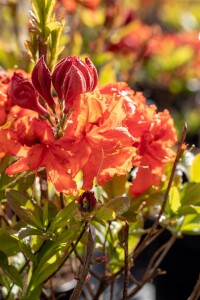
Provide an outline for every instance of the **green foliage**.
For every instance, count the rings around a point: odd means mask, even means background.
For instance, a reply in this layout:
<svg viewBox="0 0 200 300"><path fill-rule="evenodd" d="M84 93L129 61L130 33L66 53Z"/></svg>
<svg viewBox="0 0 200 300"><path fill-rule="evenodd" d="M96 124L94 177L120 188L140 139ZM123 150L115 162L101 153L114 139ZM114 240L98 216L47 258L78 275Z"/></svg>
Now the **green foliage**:
<svg viewBox="0 0 200 300"><path fill-rule="evenodd" d="M190 177L191 181L199 183L200 181L200 173L199 169L200 163L200 153L198 154L194 157L193 163L192 161L192 165L190 169Z"/></svg>
<svg viewBox="0 0 200 300"><path fill-rule="evenodd" d="M0 251L0 267L5 275L9 277L9 279L15 283L16 285L22 289L23 288L23 284L22 279L19 272L18 271L13 265L9 265L8 261L7 256L4 252Z"/></svg>
<svg viewBox="0 0 200 300"><path fill-rule="evenodd" d="M29 198L27 194L17 190L13 190L11 189L6 191L6 196L9 204L12 209L19 218L26 224L31 225L34 227L42 230L43 229L42 218L42 212L41 208L34 200Z"/></svg>

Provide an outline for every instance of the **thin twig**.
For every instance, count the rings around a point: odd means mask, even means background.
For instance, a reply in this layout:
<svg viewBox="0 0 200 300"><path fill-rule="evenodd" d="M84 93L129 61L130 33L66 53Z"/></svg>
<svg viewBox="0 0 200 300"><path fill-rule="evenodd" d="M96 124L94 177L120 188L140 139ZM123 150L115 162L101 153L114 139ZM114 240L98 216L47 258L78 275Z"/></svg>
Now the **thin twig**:
<svg viewBox="0 0 200 300"><path fill-rule="evenodd" d="M189 298L187 299L190 300L198 300L200 296L200 274L199 277L191 294Z"/></svg>
<svg viewBox="0 0 200 300"><path fill-rule="evenodd" d="M128 291L129 275L129 266L128 249L128 241L129 229L129 225L127 221L124 227L124 279L123 296L123 300L126 300L127 298Z"/></svg>
<svg viewBox="0 0 200 300"><path fill-rule="evenodd" d="M129 276L130 280L136 285L139 285L139 282L130 272Z"/></svg>
<svg viewBox="0 0 200 300"><path fill-rule="evenodd" d="M164 258L171 247L175 241L177 236L175 235L173 235L169 240L156 251L150 260L148 265L146 269L144 277L149 273L151 272L153 265L153 269L159 268L158 267ZM156 258L159 257L158 259Z"/></svg>
<svg viewBox="0 0 200 300"><path fill-rule="evenodd" d="M65 206L64 199L63 194L64 193L60 192L60 203L62 210Z"/></svg>
<svg viewBox="0 0 200 300"><path fill-rule="evenodd" d="M173 235L169 240L169 241L160 247L152 257L148 265L144 275L141 281L137 283L137 285L128 295L128 299L132 298L144 285L146 283L151 280L156 276L165 274L165 272L159 269L158 268L158 267L164 258L175 241L176 239L176 235ZM157 258L158 256L158 260ZM156 259L156 263L155 261Z"/></svg>
<svg viewBox="0 0 200 300"><path fill-rule="evenodd" d="M95 279L100 280L102 279L102 276L100 276L94 272L94 271L90 269L90 273ZM74 249L74 252L76 256L82 265L83 265L84 262L82 258L78 253L76 249Z"/></svg>
<svg viewBox="0 0 200 300"><path fill-rule="evenodd" d="M90 283L88 282L87 281L85 285L88 290L88 291L92 297L93 300L94 292L92 288Z"/></svg>
<svg viewBox="0 0 200 300"><path fill-rule="evenodd" d="M115 282L113 281L110 286L110 300L113 300L113 297L114 285Z"/></svg>
<svg viewBox="0 0 200 300"><path fill-rule="evenodd" d="M93 251L95 243L94 238L92 231L93 229L90 224L89 229L88 236L88 240L86 256L84 263L83 269L76 286L70 298L70 300L77 300L79 297L83 289L83 285L84 285L89 272L90 266L90 264L92 260Z"/></svg>
<svg viewBox="0 0 200 300"><path fill-rule="evenodd" d="M164 273L159 269L158 269L156 270L151 274L148 276L138 284L139 285L135 287L128 295L128 299L132 299L133 296L137 294L137 293L144 285L146 283L153 279L155 277Z"/></svg>

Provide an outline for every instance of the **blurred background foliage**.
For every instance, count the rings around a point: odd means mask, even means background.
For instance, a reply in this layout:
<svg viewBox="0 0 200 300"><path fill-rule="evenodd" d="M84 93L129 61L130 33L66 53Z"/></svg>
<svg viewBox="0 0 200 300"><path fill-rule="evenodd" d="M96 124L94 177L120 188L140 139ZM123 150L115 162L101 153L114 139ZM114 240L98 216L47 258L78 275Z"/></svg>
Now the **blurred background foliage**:
<svg viewBox="0 0 200 300"><path fill-rule="evenodd" d="M198 148L200 144L200 120L199 116L200 112L200 5L198 0L175 1L167 0L58 0L56 6L56 15L59 20L64 20L62 42L63 47L61 57L72 55L89 56L97 67L99 72L100 83L106 83L114 81L126 81L132 88L143 92L149 103L155 103L159 110L167 107L174 117L176 129L180 131L185 121L189 129L188 140L190 144L194 143ZM30 5L29 1L23 0L0 0L0 65L3 69L12 68L20 68L30 72L33 65L30 60L23 42L28 39L29 17L28 13Z"/></svg>

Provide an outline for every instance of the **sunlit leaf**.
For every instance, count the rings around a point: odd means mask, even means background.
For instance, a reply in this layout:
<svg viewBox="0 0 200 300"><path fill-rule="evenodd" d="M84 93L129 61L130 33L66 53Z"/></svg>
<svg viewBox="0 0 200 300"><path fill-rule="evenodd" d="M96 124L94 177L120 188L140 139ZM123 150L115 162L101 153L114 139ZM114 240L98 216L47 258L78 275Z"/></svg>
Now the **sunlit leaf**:
<svg viewBox="0 0 200 300"><path fill-rule="evenodd" d="M178 188L175 186L170 189L169 198L169 205L171 212L176 214L178 210L179 209L181 204L180 200L180 196Z"/></svg>
<svg viewBox="0 0 200 300"><path fill-rule="evenodd" d="M196 155L193 160L190 170L190 180L193 182L199 182L200 184L200 153Z"/></svg>

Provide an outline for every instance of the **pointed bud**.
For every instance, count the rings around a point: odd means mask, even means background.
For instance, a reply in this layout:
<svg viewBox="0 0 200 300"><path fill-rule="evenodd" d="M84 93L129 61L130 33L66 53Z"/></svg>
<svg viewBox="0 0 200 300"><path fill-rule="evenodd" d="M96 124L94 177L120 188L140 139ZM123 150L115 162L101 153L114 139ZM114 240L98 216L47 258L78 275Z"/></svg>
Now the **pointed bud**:
<svg viewBox="0 0 200 300"><path fill-rule="evenodd" d="M38 100L38 95L33 86L31 82L26 78L24 78L22 74L14 72L14 73L9 84L7 93L9 98L13 105L17 105L23 108L29 109L37 112L42 115L44 115L47 113L45 109L41 106Z"/></svg>
<svg viewBox="0 0 200 300"><path fill-rule="evenodd" d="M91 276L89 273L86 277L85 282L86 283L90 280Z"/></svg>
<svg viewBox="0 0 200 300"><path fill-rule="evenodd" d="M94 208L96 205L96 201L97 203L95 196L94 197L94 192L86 191L78 198L77 202L79 210L83 212L91 212Z"/></svg>
<svg viewBox="0 0 200 300"><path fill-rule="evenodd" d="M79 98L80 95L84 93L93 91L96 86L98 81L98 77L96 69L92 62L87 58L85 58L85 62L78 58L74 56L69 56L69 57L61 60L56 66L52 75L52 82L56 92L59 98L65 100L65 112L67 113L73 105L74 101Z"/></svg>
<svg viewBox="0 0 200 300"><path fill-rule="evenodd" d="M94 260L93 262L92 260L92 264L99 264L104 262L108 260L108 256L102 256L100 257L99 257L95 259Z"/></svg>
<svg viewBox="0 0 200 300"><path fill-rule="evenodd" d="M38 61L35 66L32 72L32 81L33 85L42 98L46 101L49 106L49 107L53 108L55 105L54 100L51 94L51 77L50 72L44 60L44 56L42 56Z"/></svg>

